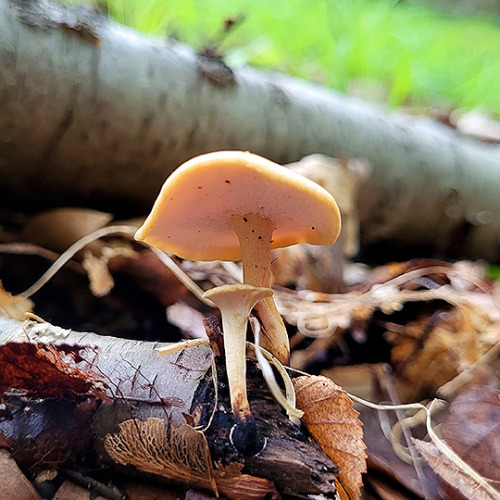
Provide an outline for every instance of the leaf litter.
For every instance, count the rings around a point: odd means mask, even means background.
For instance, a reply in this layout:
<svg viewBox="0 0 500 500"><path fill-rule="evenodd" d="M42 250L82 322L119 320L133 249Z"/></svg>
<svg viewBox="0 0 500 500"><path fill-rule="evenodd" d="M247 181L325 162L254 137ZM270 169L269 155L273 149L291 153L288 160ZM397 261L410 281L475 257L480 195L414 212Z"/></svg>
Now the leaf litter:
<svg viewBox="0 0 500 500"><path fill-rule="evenodd" d="M454 403L465 393L475 371L486 365L494 371L498 381L498 367L496 363L500 342L498 287L486 278L483 269L472 263L410 262L361 271L359 281L347 285L346 292L341 294L305 289L275 288L275 294L280 312L290 327L296 327L296 353L327 351L337 347L355 327L367 330L374 322L384 324L384 340L389 345L400 397L409 401L424 397L433 397L447 384L459 381L451 394L451 405L447 412L452 413ZM432 430L429 419L427 429L431 442L414 439L415 445L437 474L447 483L458 477L462 495L473 494L480 498L497 498L494 487L484 477L492 478L476 464L477 471L468 464L473 461L469 450L465 452L455 437L461 433L447 432L443 423L443 437L451 446L444 443ZM120 234L125 241L130 240L135 228L127 225L100 227L72 243L37 284L17 297L3 290L0 298L0 310L3 315L20 318L34 307L27 299L57 273L59 269L89 244L107 236ZM202 289L214 283L235 282L235 271L217 263L182 263L183 270L166 255L171 270L195 296L200 297ZM110 279L114 271L109 244L96 245L97 253L87 253L87 265L91 285L98 296L108 294L112 286ZM462 434L465 443L479 424L472 416L467 422L458 420L455 413L447 428L461 429L472 428ZM349 498L356 498L360 484L359 479L345 480L342 486ZM360 477L362 472L362 438L357 445L350 443L360 461L352 476ZM488 444L488 439L498 434L496 427L483 426L482 446ZM21 251L34 252L53 259L49 249L39 249L30 242ZM409 321L403 315L410 304L417 305L421 313ZM488 464L494 464L494 450L490 446L479 454ZM472 408L486 408L495 404L480 398L468 404ZM118 257L135 260L138 252L129 246L129 254L117 253ZM314 422L318 415L307 408L304 421ZM380 410L395 410L391 405L372 405ZM326 399L335 400L335 390L331 389ZM329 439L327 431L323 432L318 442ZM186 295L178 294L171 303L175 304ZM7 253L13 247L10 242L4 246ZM183 307L197 309L187 301ZM298 408L302 396L297 393ZM344 471L351 471L349 465L344 467ZM394 315L399 321L390 321ZM183 331L189 335L189 326ZM304 339L310 339L303 348ZM339 465L344 458L337 458Z"/></svg>

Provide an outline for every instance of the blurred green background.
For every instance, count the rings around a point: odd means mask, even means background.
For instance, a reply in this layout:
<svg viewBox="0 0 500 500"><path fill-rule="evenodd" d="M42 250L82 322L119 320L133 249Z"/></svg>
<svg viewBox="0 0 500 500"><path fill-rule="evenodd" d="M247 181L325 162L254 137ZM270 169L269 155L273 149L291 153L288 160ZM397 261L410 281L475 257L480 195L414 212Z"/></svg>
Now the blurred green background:
<svg viewBox="0 0 500 500"><path fill-rule="evenodd" d="M426 4L379 0L99 0L100 6L119 22L158 36L169 36L190 44L198 51L213 46L223 55L226 63L234 67L247 64L288 73L375 101L406 107L417 113L433 108L443 111L458 108L465 111L478 108L500 118L500 27L494 13L466 13L460 9L435 10ZM224 31L225 19L239 20L230 30Z"/></svg>

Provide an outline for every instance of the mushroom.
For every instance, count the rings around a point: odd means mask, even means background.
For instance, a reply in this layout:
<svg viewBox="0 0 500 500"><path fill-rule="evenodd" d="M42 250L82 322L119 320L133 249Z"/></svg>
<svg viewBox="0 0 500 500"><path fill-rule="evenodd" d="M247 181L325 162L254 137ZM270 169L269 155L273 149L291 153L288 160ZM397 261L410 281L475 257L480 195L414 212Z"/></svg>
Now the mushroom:
<svg viewBox="0 0 500 500"><path fill-rule="evenodd" d="M165 182L150 214L135 235L137 239L187 259L198 260L242 260L244 282L259 287L271 287L271 249L302 243L330 245L337 239L340 229L340 217L338 207L332 196L317 184L266 159L252 153L236 151L221 151L198 156L181 165ZM289 344L286 330L272 297L268 297L257 304L255 310L261 321L264 329L262 345L286 365L289 358Z"/></svg>
<svg viewBox="0 0 500 500"><path fill-rule="evenodd" d="M205 292L203 297L212 300L221 311L222 327L224 338L224 347L226 363L226 370L229 384L231 407L236 423L231 432L231 439L236 449L243 455L254 455L262 449L263 442L258 436L255 421L251 413L247 395L246 380L246 335L248 318L256 303L265 298L273 295L271 288L257 287L246 284L235 284L216 287Z"/></svg>

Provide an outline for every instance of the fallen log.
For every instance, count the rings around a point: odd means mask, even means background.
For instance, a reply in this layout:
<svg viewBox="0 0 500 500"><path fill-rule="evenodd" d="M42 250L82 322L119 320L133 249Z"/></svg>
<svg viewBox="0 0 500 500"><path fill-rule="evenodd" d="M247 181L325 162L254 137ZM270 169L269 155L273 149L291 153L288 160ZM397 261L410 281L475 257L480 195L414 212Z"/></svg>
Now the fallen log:
<svg viewBox="0 0 500 500"><path fill-rule="evenodd" d="M167 434L187 423L205 425L214 411L212 422L204 434L216 470L232 471L235 484L249 476L255 477L253 484L266 486L265 494L275 491L281 494L297 495L322 494L329 498L335 496L336 465L304 433L302 428L290 422L265 387L257 369L250 368L249 393L259 431L267 440L267 445L258 456L244 458L237 455L228 438L231 421L226 384L219 384L218 402L215 407L214 388L209 369L211 365L211 352L208 346L201 346L163 357L155 353L158 343L127 340L61 329L48 323L20 322L0 317L0 369L3 386L3 410L0 416L0 443L11 449L16 460L23 467L81 467L92 472L103 468L139 475L138 469L120 466L111 459L104 442L128 425L132 431L146 424L157 429L160 421ZM127 445L128 451L149 438L144 429L135 442ZM153 440L157 456L162 454L161 442ZM219 488L228 496L227 484ZM188 456L183 458L189 464L195 459ZM194 487L199 486L192 473Z"/></svg>
<svg viewBox="0 0 500 500"><path fill-rule="evenodd" d="M146 213L166 176L186 159L200 153L222 149L249 150L285 164L312 153L368 158L373 174L359 195L363 243L393 241L405 244L424 244L459 257L500 259L500 233L500 148L470 140L431 120L396 114L328 89L279 74L262 72L247 68L232 70L220 61L202 56L180 43L149 38L117 24L87 8L38 1L0 0L0 107L0 167L2 174L0 193L4 202L37 208L71 203L116 210L126 205L133 214Z"/></svg>

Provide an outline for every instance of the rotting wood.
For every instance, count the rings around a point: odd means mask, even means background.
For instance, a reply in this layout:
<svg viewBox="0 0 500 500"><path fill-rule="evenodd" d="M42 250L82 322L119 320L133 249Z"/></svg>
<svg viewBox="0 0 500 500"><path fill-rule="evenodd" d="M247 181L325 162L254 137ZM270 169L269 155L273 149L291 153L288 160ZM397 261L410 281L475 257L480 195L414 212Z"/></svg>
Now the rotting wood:
<svg viewBox="0 0 500 500"><path fill-rule="evenodd" d="M108 467L120 468L105 453L103 442L106 435L117 431L119 422L135 417L143 421L152 417L163 419L169 418L177 427L186 422L186 418L202 425L210 418L214 405L212 377L209 373L212 352L206 345L168 356L159 357L153 349L161 344L126 340L65 330L46 323L20 322L0 317L0 342L29 342L73 345L91 348L80 352L83 358L90 354L83 366L100 376L107 387L112 403L100 402L82 395L60 399L39 399L27 397L24 392L10 391L4 395L4 401L9 410L0 419L0 434L15 452L16 458L23 466L44 465L44 459L54 466L63 463L75 466L83 463L91 468ZM206 433L213 460L227 465L235 460L245 465L245 473L272 480L280 492L288 494L323 494L329 497L334 496L337 467L317 446L308 439L301 428L291 422L268 392L257 368L250 363L249 391L251 403L260 427L268 442L266 448L259 456L244 460L236 455L227 438L232 423L229 400L224 382L219 386L219 404L212 423ZM95 456L99 457L97 463L90 461Z"/></svg>

